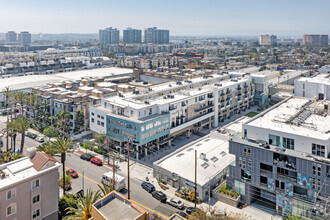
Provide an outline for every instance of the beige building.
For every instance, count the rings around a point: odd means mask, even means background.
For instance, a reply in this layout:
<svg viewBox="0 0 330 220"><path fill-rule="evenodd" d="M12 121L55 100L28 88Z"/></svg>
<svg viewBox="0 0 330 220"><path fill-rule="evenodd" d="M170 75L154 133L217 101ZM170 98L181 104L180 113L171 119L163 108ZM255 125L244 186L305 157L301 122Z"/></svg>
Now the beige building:
<svg viewBox="0 0 330 220"><path fill-rule="evenodd" d="M0 219L3 220L41 220L54 220L58 219L58 210L59 188L58 183L59 175L58 168L60 165L55 159L41 152L34 153L31 151L29 157L25 157L11 162L0 165Z"/></svg>
<svg viewBox="0 0 330 220"><path fill-rule="evenodd" d="M277 36L273 35L269 35L268 34L264 35L260 35L259 38L259 44L262 45L271 45L277 42Z"/></svg>
<svg viewBox="0 0 330 220"><path fill-rule="evenodd" d="M149 220L149 213L145 210L137 205L133 203L124 196L119 193L113 190L112 192L105 196L100 199L92 205L92 219L97 220L123 219L128 220Z"/></svg>

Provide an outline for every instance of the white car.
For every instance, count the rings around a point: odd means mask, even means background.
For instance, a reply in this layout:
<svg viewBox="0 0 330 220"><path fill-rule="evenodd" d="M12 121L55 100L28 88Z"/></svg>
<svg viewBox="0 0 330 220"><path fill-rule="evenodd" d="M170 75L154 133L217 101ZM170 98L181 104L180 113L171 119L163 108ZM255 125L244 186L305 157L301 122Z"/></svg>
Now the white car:
<svg viewBox="0 0 330 220"><path fill-rule="evenodd" d="M35 140L41 143L45 142L44 141L44 138L42 137L39 137L35 138Z"/></svg>
<svg viewBox="0 0 330 220"><path fill-rule="evenodd" d="M168 204L173 206L179 209L184 209L184 205L180 200L175 198L172 198L167 201Z"/></svg>

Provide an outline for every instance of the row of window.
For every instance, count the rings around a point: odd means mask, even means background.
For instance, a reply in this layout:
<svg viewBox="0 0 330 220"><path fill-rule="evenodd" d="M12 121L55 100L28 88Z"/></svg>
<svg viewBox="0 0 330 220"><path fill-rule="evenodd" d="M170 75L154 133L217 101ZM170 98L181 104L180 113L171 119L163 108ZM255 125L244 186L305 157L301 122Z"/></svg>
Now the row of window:
<svg viewBox="0 0 330 220"><path fill-rule="evenodd" d="M17 211L17 204L15 203L13 203L9 205L6 209L6 215L7 217L16 213ZM35 218L39 216L40 216L40 209L38 209L34 211L33 210L32 217ZM34 204L40 201L40 195L37 195L33 197L32 202Z"/></svg>
<svg viewBox="0 0 330 220"><path fill-rule="evenodd" d="M239 157L239 167L242 167L240 168L246 169L246 158ZM250 158L248 161L248 167L251 171L252 167L252 161Z"/></svg>
<svg viewBox="0 0 330 220"><path fill-rule="evenodd" d="M282 138L282 142L281 144L280 137L281 136L277 136L275 135L269 134L269 144L272 145L281 147L281 146L287 149L295 150L294 149L294 139L284 137Z"/></svg>
<svg viewBox="0 0 330 220"><path fill-rule="evenodd" d="M104 122L102 122L98 120L97 121L97 125L104 127ZM91 118L91 122L94 123L95 123L95 119L93 118Z"/></svg>

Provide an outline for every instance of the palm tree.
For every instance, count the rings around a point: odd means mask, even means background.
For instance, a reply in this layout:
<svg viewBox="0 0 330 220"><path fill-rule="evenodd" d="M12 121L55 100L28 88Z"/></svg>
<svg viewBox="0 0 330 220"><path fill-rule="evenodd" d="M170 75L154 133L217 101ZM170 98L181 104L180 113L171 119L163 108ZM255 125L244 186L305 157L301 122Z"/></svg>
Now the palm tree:
<svg viewBox="0 0 330 220"><path fill-rule="evenodd" d="M27 100L29 107L32 109L33 115L34 120L36 116L36 108L39 97L40 96L35 95L37 94L31 93L30 93L28 97L27 95Z"/></svg>
<svg viewBox="0 0 330 220"><path fill-rule="evenodd" d="M21 108L22 112L21 110L21 115L23 115L24 109L24 105L27 99L26 100L27 94L25 92L21 91L16 91L14 94L15 106L18 104L16 103L20 104ZM15 110L15 117L16 115L16 108Z"/></svg>
<svg viewBox="0 0 330 220"><path fill-rule="evenodd" d="M105 184L102 180L102 185L98 184L97 184L101 191L103 195L104 196L108 194L113 191L113 186L112 184L110 185Z"/></svg>
<svg viewBox="0 0 330 220"><path fill-rule="evenodd" d="M10 104L10 99L12 92L10 88L9 87L5 87L5 88L3 92L5 95L6 105L5 103L7 115L7 125L9 122L9 115L7 109ZM6 149L8 152L9 148L9 139L8 132L7 130L6 143Z"/></svg>
<svg viewBox="0 0 330 220"><path fill-rule="evenodd" d="M98 191L94 192L90 189L87 189L86 197L83 197L83 196L79 194L77 197L78 203L78 208L70 207L66 208L67 214L69 214L69 216L67 216L63 219L71 220L79 220L77 219L87 220L91 218L92 216L91 212L92 206L92 204L96 202L101 196L100 192Z"/></svg>
<svg viewBox="0 0 330 220"><path fill-rule="evenodd" d="M57 138L57 139L53 144L54 151L61 154L61 159L63 175L63 185L65 186L65 166L66 154L69 150L73 149L73 143L70 138L60 137L61 138ZM63 189L63 195L65 195L65 187Z"/></svg>
<svg viewBox="0 0 330 220"><path fill-rule="evenodd" d="M16 149L16 145L17 129L17 121L15 120L16 121L11 121L6 123L6 128L5 128L7 135L11 137L13 142L13 151L14 153Z"/></svg>
<svg viewBox="0 0 330 220"><path fill-rule="evenodd" d="M18 133L21 133L21 141L20 152L22 155L24 146L25 138L25 132L29 129L30 125L30 121L25 117L22 116L16 119L16 128Z"/></svg>
<svg viewBox="0 0 330 220"><path fill-rule="evenodd" d="M41 144L37 147L37 151L40 151L45 153L51 156L53 156L56 152L54 148L54 146L52 142L45 142Z"/></svg>

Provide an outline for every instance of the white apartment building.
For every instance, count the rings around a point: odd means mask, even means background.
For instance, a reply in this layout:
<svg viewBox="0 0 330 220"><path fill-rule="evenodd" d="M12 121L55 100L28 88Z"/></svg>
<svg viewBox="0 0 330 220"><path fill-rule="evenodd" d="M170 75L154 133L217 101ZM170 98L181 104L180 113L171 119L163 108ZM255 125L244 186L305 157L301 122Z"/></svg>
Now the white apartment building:
<svg viewBox="0 0 330 220"><path fill-rule="evenodd" d="M248 75L232 79L231 80L229 74L220 73L204 77L189 79L179 82L170 82L144 88L137 89L131 93L127 93L119 94L119 96L102 99L100 106L92 106L90 109L90 127L93 132L98 133L106 133L117 147L123 146L126 141L128 136L131 137L136 148L137 155L141 153L146 155L149 148L155 148L159 149L162 145L169 146L172 138L180 135L190 136L192 132L197 132L203 128L217 127L219 123L249 108L253 103L253 99L255 87L252 81L252 77Z"/></svg>
<svg viewBox="0 0 330 220"><path fill-rule="evenodd" d="M48 220L54 220L58 219L58 209L59 187L58 183L59 175L58 169L60 165L55 159L41 152L35 152L35 149L34 152L30 153L30 158L26 157L7 163L0 165L0 220L13 220L28 219L37 220L41 219Z"/></svg>
<svg viewBox="0 0 330 220"><path fill-rule="evenodd" d="M269 35L268 34L264 35L260 35L259 38L259 44L262 45L271 45L277 42L277 36L273 35Z"/></svg>
<svg viewBox="0 0 330 220"><path fill-rule="evenodd" d="M315 98L322 100L330 100L330 75L328 74L320 74L310 78L305 77L301 78L300 79L295 81L294 88L294 92L296 96L305 97L314 99Z"/></svg>

